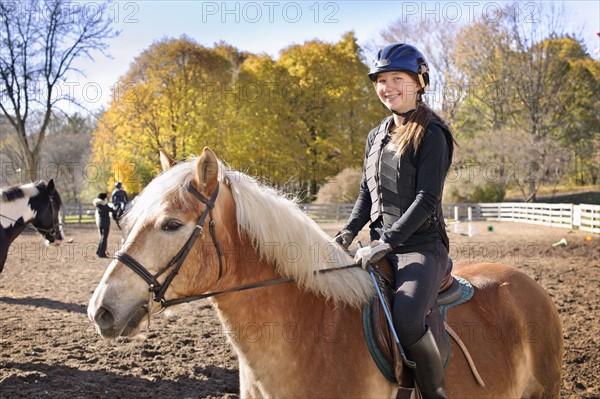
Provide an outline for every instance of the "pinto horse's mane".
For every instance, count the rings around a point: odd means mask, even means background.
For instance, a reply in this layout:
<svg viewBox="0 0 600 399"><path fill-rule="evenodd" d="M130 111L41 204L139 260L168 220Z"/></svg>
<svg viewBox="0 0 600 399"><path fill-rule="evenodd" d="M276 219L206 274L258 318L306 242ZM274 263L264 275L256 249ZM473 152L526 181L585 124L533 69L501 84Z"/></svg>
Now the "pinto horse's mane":
<svg viewBox="0 0 600 399"><path fill-rule="evenodd" d="M307 215L303 212L295 202L276 190L259 182L254 178L241 172L228 169L219 161L219 180L230 187L236 207L236 215L239 235L249 237L255 250L261 259L274 266L278 274L293 279L300 287L338 303L343 303L356 307L360 306L370 299L374 292L373 286L367 274L360 267L327 273L314 273L319 270L343 266L353 263L352 258L343 252L339 246ZM196 163L192 161L179 163L160 175L149 184L138 197L134 206L125 217L126 225L161 211L165 204L163 199L167 198L178 203L184 209L194 209L199 202L187 191L187 185L194 179Z"/></svg>
<svg viewBox="0 0 600 399"><path fill-rule="evenodd" d="M38 183L29 183L19 186L15 186L4 188L0 188L0 202L11 202L20 199L20 198L33 197L39 193Z"/></svg>

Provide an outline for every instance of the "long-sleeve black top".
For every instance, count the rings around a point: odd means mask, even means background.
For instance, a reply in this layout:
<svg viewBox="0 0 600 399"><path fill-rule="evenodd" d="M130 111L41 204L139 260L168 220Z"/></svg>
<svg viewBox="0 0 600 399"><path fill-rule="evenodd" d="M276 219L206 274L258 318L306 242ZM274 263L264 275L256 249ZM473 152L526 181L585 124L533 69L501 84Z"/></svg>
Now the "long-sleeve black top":
<svg viewBox="0 0 600 399"><path fill-rule="evenodd" d="M443 222L441 211L441 202L445 178L451 164L452 150L452 140L437 123L432 123L428 127L423 137L416 155L412 161L416 168L416 177L411 195L415 196L409 208L395 221L391 227L384 228L381 218L371 224L372 238L378 238L388 243L398 252L403 252L402 247L410 247L434 241L440 241L441 237L439 231L435 225L435 221ZM358 197L346 228L352 231L355 235L370 221L371 199L364 170ZM365 162L377 132L377 127L369 133L366 145ZM412 148L409 148L401 157L412 157ZM410 190L411 187L400 187L404 190Z"/></svg>

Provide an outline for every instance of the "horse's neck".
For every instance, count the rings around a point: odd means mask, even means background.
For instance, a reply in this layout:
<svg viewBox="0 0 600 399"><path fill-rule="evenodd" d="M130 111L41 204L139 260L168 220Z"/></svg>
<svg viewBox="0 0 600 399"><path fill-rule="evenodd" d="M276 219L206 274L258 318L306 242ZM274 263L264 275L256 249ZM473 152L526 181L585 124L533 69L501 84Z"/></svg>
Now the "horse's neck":
<svg viewBox="0 0 600 399"><path fill-rule="evenodd" d="M20 198L12 201L4 202L5 201L0 202L0 223L3 229L8 229L12 226L14 230L18 230L18 235L25 227L25 225L32 221L35 216L35 211L32 210L29 205L29 198Z"/></svg>
<svg viewBox="0 0 600 399"><path fill-rule="evenodd" d="M282 340L282 334L296 334L291 329L304 329L313 327L321 313L320 308L325 302L322 298L318 298L313 294L299 288L294 281L276 284L227 294L214 298L213 302L230 340L239 352L258 354L262 356L273 349L274 341ZM239 253L235 255L239 263L228 263L232 269L226 271L221 289L237 287L248 284L275 279L280 277L271 265L250 255L248 251L250 247L242 245L238 249Z"/></svg>
<svg viewBox="0 0 600 399"><path fill-rule="evenodd" d="M264 359L277 362L293 356L293 344L290 348L290 343L297 343L299 337L305 338L313 335L318 336L321 323L319 317L323 313L320 309L320 303L314 295L300 290L293 281L229 294L216 298L213 302L223 325L223 329L239 356L260 369L264 366Z"/></svg>
<svg viewBox="0 0 600 399"><path fill-rule="evenodd" d="M2 238L6 246L10 245L19 234L21 234L29 222L31 218L26 218L22 214L26 212L18 212L18 207L12 206L7 206L12 203L1 202L0 205L0 220L2 232ZM26 209L29 209L28 205Z"/></svg>

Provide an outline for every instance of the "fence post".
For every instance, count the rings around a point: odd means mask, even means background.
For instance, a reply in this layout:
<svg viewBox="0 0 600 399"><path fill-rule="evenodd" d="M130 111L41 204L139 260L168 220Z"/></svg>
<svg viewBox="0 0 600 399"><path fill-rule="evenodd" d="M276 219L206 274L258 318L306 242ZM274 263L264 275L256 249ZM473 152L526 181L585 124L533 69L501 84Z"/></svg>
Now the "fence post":
<svg viewBox="0 0 600 399"><path fill-rule="evenodd" d="M458 206L454 206L454 232L456 233L460 233L459 220L459 210Z"/></svg>
<svg viewBox="0 0 600 399"><path fill-rule="evenodd" d="M582 211L580 205L574 205L572 208L572 220L571 224L572 224L571 228L575 227L575 225L578 229L581 225L581 215Z"/></svg>
<svg viewBox="0 0 600 399"><path fill-rule="evenodd" d="M468 236L473 238L474 232L472 224L472 207L469 206L467 209L468 230Z"/></svg>

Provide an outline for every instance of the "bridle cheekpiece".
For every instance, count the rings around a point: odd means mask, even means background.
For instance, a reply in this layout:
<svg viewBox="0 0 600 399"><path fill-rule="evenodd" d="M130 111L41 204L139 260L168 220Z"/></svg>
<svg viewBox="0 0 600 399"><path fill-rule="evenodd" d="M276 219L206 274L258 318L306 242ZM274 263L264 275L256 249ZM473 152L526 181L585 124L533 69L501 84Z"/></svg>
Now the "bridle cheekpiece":
<svg viewBox="0 0 600 399"><path fill-rule="evenodd" d="M151 300L160 303L163 308L178 304L183 302L187 302L184 298L172 300L166 300L165 295L168 288L179 272L185 260L196 241L202 234L207 217L210 217L209 224L209 228L212 240L217 252L219 261L219 268L217 280L221 278L222 272L222 252L219 244L216 238L214 227L215 223L212 213L219 190L218 183L209 200L198 192L192 185L188 185L187 190L196 198L206 206L206 209L201 213L192 233L186 242L172 259L162 268L155 274L151 274L148 270L135 259L124 251L118 251L115 255L115 259L119 261L136 273L149 285L149 291L151 295ZM162 284L157 279L172 268ZM148 315L151 311L148 307Z"/></svg>

